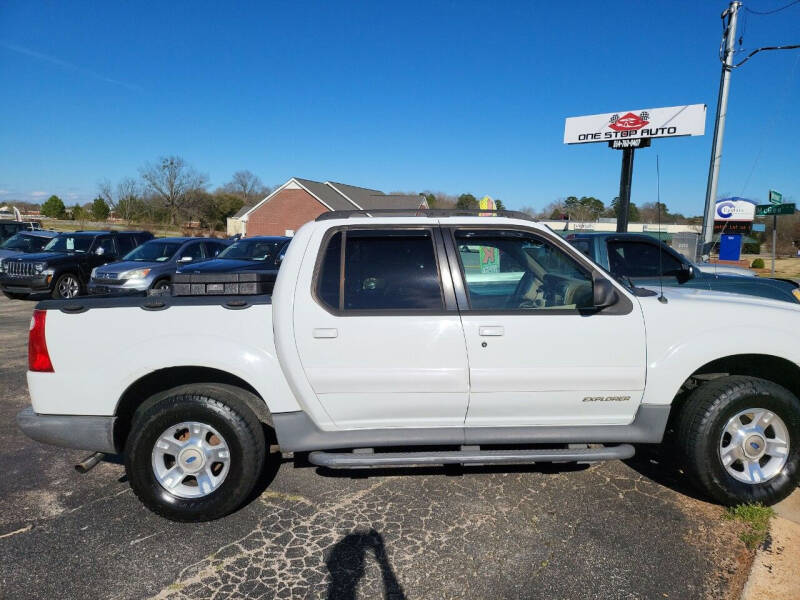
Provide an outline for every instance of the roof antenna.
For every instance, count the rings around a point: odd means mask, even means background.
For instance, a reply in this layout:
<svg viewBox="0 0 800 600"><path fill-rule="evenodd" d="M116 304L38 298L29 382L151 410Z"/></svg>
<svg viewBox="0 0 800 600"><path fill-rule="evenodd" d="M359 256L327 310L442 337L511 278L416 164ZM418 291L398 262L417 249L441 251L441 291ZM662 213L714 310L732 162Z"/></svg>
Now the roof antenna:
<svg viewBox="0 0 800 600"><path fill-rule="evenodd" d="M668 300L663 293L663 249L661 246L662 242L661 219L660 186L660 179L659 156L658 153L656 157L657 177L657 214L659 246L659 274L660 294L658 298L659 302L666 304Z"/></svg>

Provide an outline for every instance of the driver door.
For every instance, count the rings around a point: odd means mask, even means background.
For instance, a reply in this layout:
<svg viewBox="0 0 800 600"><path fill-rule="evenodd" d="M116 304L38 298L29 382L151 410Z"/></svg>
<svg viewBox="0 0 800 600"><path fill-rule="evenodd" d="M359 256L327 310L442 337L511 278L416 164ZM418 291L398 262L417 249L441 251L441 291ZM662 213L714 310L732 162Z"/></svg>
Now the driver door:
<svg viewBox="0 0 800 600"><path fill-rule="evenodd" d="M644 322L638 303L619 289L620 302L599 312L593 308L593 278L602 276L574 249L544 233L521 229L481 229L464 227L451 230L449 251L456 256L465 293L458 297L467 348L470 379L470 396L465 425L469 426L579 425L584 424L626 424L632 421L641 400L645 381L646 357Z"/></svg>

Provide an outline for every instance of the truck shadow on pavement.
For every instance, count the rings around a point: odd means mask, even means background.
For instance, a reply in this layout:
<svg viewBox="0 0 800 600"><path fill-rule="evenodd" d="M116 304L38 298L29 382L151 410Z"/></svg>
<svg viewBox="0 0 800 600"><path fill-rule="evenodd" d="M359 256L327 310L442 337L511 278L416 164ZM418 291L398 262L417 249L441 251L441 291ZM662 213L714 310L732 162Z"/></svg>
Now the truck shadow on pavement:
<svg viewBox="0 0 800 600"><path fill-rule="evenodd" d="M367 531L350 533L335 544L326 558L325 563L331 575L326 597L327 600L355 600L357 596L357 587L365 572L368 553L378 562L383 589L383 597L387 600L405 600L406 596L389 562L383 538L375 529Z"/></svg>

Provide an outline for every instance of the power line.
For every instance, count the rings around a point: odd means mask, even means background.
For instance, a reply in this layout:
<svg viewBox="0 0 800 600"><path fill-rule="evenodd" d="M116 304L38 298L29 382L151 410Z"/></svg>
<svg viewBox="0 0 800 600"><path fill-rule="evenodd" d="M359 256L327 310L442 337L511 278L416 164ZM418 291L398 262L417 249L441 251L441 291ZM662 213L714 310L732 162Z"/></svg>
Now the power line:
<svg viewBox="0 0 800 600"><path fill-rule="evenodd" d="M772 46L762 47L752 51L741 61L729 67L730 69L737 68L741 66L745 63L752 57L758 53L762 51L781 50L785 50L800 49L800 44L794 44L792 45ZM796 0L796 2L800 2L800 0Z"/></svg>
<svg viewBox="0 0 800 600"><path fill-rule="evenodd" d="M786 5L782 7L773 10L767 11L755 11L747 7L743 7L745 11L756 15L769 15L777 13L790 7L796 4L800 3L800 0L794 0Z"/></svg>

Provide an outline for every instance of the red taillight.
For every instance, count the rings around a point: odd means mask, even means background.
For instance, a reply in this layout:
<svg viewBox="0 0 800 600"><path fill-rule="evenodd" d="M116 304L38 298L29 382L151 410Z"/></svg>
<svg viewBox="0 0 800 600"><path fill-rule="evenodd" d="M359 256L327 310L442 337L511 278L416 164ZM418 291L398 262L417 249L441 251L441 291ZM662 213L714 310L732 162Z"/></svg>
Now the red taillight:
<svg viewBox="0 0 800 600"><path fill-rule="evenodd" d="M30 325L28 349L29 371L46 372L53 372L54 370L49 355L46 343L45 330L46 310L34 310Z"/></svg>

